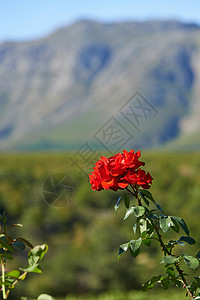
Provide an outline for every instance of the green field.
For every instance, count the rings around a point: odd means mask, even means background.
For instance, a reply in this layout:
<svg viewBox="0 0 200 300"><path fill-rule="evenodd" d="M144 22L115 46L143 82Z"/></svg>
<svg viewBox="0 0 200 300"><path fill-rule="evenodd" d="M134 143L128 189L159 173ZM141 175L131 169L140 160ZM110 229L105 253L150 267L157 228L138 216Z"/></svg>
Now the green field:
<svg viewBox="0 0 200 300"><path fill-rule="evenodd" d="M26 282L17 286L15 299L19 299L23 295L34 297L41 293L49 293L59 299L89 299L115 300L132 299L165 299L170 296L173 300L184 299L185 291L175 292L163 292L160 287L148 293L136 292L128 292L140 288L142 283L154 275L158 275L163 270L160 262L161 258L157 244L152 244L151 248L144 247L138 257L134 259L129 255L124 255L118 262L117 257L119 245L130 240L134 236L131 228L133 220L122 221L125 210L122 206L117 216L113 208L121 192L102 191L98 192L92 191L87 177L80 174L78 167L71 165L70 154L43 153L37 154L0 154L0 212L5 209L11 222L23 223L24 228L20 229L21 235L36 244L47 242L49 250L42 264L43 274L30 275ZM193 246L185 247L185 252L196 253L200 247L199 222L200 200L200 153L153 153L143 152L142 158L146 163L145 170L150 172L154 178L153 185L151 191L156 201L160 203L167 214L180 216L185 219L190 229L192 237L198 242ZM68 206L64 199L62 207L47 203L42 192L46 181L49 175L55 176L64 174L71 175L76 185L76 194L74 199ZM24 256L19 253L16 261L22 265L25 264ZM8 266L8 270L17 263L11 261ZM169 237L180 236L169 232ZM86 171L92 170L90 165Z"/></svg>
<svg viewBox="0 0 200 300"><path fill-rule="evenodd" d="M131 291L124 293L120 292L116 293L108 293L102 294L98 296L82 296L78 298L79 297L70 296L70 295L63 299L57 299L60 300L150 300L148 299L157 300L166 300L170 298L172 300L181 300L185 299L184 297L184 293L180 291L170 291L165 292L161 291L152 291L147 293L136 291Z"/></svg>

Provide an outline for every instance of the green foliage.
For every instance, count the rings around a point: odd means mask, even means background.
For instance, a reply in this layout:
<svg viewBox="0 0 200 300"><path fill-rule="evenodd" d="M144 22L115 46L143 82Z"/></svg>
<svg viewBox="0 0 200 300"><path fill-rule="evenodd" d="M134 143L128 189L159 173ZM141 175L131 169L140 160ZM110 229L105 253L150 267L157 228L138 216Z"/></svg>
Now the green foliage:
<svg viewBox="0 0 200 300"><path fill-rule="evenodd" d="M31 299L27 297L21 297L21 300L57 300L55 298L47 294L42 294L38 296L37 299Z"/></svg>
<svg viewBox="0 0 200 300"><path fill-rule="evenodd" d="M162 216L159 218L159 222L160 228L164 233L168 232L168 231L170 228L171 222L171 218L167 216Z"/></svg>
<svg viewBox="0 0 200 300"><path fill-rule="evenodd" d="M2 214L5 209L11 224L24 224L23 235L26 240L42 244L45 240L49 246L48 258L42 262L46 274L31 274L22 284L18 284L15 291L16 295L12 294L13 299L20 299L20 295L28 295L31 299L37 294L45 293L57 296L64 297L69 293L74 294L81 294L80 298L83 299L85 293L98 293L112 290L128 290L141 287L142 282L148 281L148 274L160 274L164 265L159 263L162 259L159 253L158 242L149 238L151 234L151 226L149 222L140 220L135 226L136 217L134 213L128 217L122 227L121 220L125 214L127 208L123 206L124 197L119 201L120 209L117 210L118 215L113 214L113 207L116 202L116 193L104 191L100 193L92 191L85 175L80 176L79 171L76 167L72 168L70 158L71 154L49 154L45 153L37 154L32 154L1 155L0 160L1 167L0 174L0 210ZM174 241L167 247L172 248L174 243L181 243L173 248L177 258L183 253L198 253L200 246L199 226L200 192L200 181L199 177L200 157L199 153L187 154L143 153L143 157L150 172L156 180L151 190L156 202L158 198L162 210L166 212L171 218L172 222L166 236L169 240ZM75 200L69 205L63 208L56 208L47 204L42 197L42 185L47 175L60 172L70 173L77 183L77 194ZM126 241L137 240L142 231L144 233L141 246L141 253L135 258L130 255L122 255L117 264L117 247ZM186 221L196 243L190 246L186 241L178 241L181 236L188 236L179 223L172 218L174 213ZM8 260L7 272L17 269L18 265L27 267L26 251L16 250L17 260ZM182 258L181 263L187 270L189 280L194 269L189 268ZM18 238L17 225L8 229ZM161 210L144 194L146 200L163 214ZM141 299L149 299L148 295L140 294ZM151 248L144 245L151 240ZM129 208L138 204L131 202ZM157 297L155 292L151 299ZM155 211L151 213L153 219ZM164 299L164 295L157 298ZM134 236L133 226L136 231ZM150 212L150 206L146 205Z"/></svg>
<svg viewBox="0 0 200 300"><path fill-rule="evenodd" d="M145 208L143 207L138 206L134 206L134 207L129 208L126 212L124 219L125 221L131 214L135 213L133 214L137 217L143 216L145 212Z"/></svg>
<svg viewBox="0 0 200 300"><path fill-rule="evenodd" d="M161 262L162 263L164 263L168 265L173 264L179 260L179 257L177 258L173 256L169 255L167 256L165 256Z"/></svg>
<svg viewBox="0 0 200 300"><path fill-rule="evenodd" d="M142 285L143 292L153 288L155 283L159 283L161 287L165 290L169 289L171 282L177 287L181 287L185 288L190 299L199 299L200 293L200 282L199 277L194 277L195 281L190 284L188 284L185 277L186 275L180 267L180 262L183 260L188 267L195 270L199 267L199 252L197 253L196 258L191 255L185 254L183 253L177 257L172 251L174 250L175 246L185 244L192 245L196 243L196 242L193 238L189 236L189 231L185 222L182 218L173 216L171 217L164 214L163 210L159 204L157 204L150 192L146 190L138 190L138 185L132 185L128 188L129 198L131 194L133 199L138 202L139 206L133 206L129 208L130 199L124 219L125 220L133 213L136 218L135 225L133 226L134 232L136 235L137 225L140 224L140 237L136 240L132 240L120 246L119 257L130 248L131 255L135 258L139 254L142 243L147 246L150 246L152 240L156 240L159 244L164 256L161 263L165 264L165 271L167 275L154 276ZM179 234L179 226L188 236L181 236L177 241L171 240L166 244L163 239L160 230L165 234L172 228L174 230ZM158 208L149 210L150 204L147 198Z"/></svg>
<svg viewBox="0 0 200 300"><path fill-rule="evenodd" d="M199 263L198 259L197 259L190 255L184 254L182 255L186 264L186 265L195 270L199 267Z"/></svg>
<svg viewBox="0 0 200 300"><path fill-rule="evenodd" d="M11 291L15 288L19 281L24 280L29 272L42 273L39 263L42 259L48 249L48 245L40 245L33 247L32 244L23 238L16 238L8 233L10 227L22 227L15 224L11 224L10 226L7 226L7 218L4 210L3 215L0 215L1 226L0 227L1 232L0 237L0 255L1 271L0 284L2 288L2 293L3 299L7 299ZM7 259L13 259L14 252L17 250L24 251L27 245L32 248L28 254L28 261L29 265L27 269L20 268L20 266L18 270L11 270L10 272L6 272L6 267Z"/></svg>
<svg viewBox="0 0 200 300"><path fill-rule="evenodd" d="M134 290L127 292L122 291L116 292L109 292L96 295L90 295L90 294L78 296L73 295L69 295L66 297L56 299L58 300L150 300L148 299L158 300L163 299L161 300L166 300L170 298L172 300L183 300L183 296L180 292L180 291L173 289L168 291L167 293L161 289L156 289L158 290L151 290L150 289L148 293L141 292L143 291Z"/></svg>
<svg viewBox="0 0 200 300"><path fill-rule="evenodd" d="M188 236L189 236L189 230L184 220L179 217L173 217L175 216L171 217L173 219L171 220L177 222Z"/></svg>
<svg viewBox="0 0 200 300"><path fill-rule="evenodd" d="M55 298L50 296L50 295L45 294L41 294L37 299L38 300L55 300Z"/></svg>

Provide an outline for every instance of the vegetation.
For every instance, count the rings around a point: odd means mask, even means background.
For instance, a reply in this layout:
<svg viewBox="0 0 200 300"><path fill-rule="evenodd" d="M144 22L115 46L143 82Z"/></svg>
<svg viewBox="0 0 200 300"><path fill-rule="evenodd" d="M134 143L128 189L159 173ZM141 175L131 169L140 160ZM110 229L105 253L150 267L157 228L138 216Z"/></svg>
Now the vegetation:
<svg viewBox="0 0 200 300"><path fill-rule="evenodd" d="M77 297L70 295L63 299L57 299L60 300L147 300L151 299L158 300L163 299L161 300L166 300L170 298L172 300L180 300L184 299L182 293L177 293L179 292L173 290L169 292L166 292L168 293L162 291L152 292L148 292L148 294L141 292L137 291L108 293L104 293L98 296L91 296L87 295L85 296Z"/></svg>
<svg viewBox="0 0 200 300"><path fill-rule="evenodd" d="M133 220L129 217L121 227L121 219L125 211L120 211L117 216L113 212L113 208L116 202L116 197L121 193L107 192L96 193L92 191L87 177L79 174L79 169L71 166L70 154L42 154L2 154L0 158L1 169L0 174L0 212L6 211L11 223L23 223L23 237L30 240L34 244L48 243L49 249L46 258L42 263L43 273L34 275L24 283L23 287L19 284L16 288L16 300L23 294L33 298L36 294L47 293L58 298L75 299L67 294L75 294L83 299L83 295L105 293L100 299L114 300L124 293L129 300L126 291L140 288L142 283L149 279L149 274L162 272L163 266L156 263L161 260L157 243L152 243L151 249L147 248L135 260L129 255L123 256L117 264L118 246L133 238L133 232L130 225L134 225ZM143 153L143 158L152 176L156 179L151 190L155 199L169 215L174 214L184 218L197 243L191 247L193 255L199 250L200 238L198 230L199 223L198 219L200 204L199 200L200 190L200 179L199 175L200 159L200 153L171 154L153 153ZM48 176L53 174L67 174L74 178L76 185L76 193L75 198L69 205L63 201L63 208L47 201L42 193L44 185ZM19 252L16 263L9 261L8 271L17 266L12 264L26 265L26 256ZM148 299L149 294L138 293L137 299ZM168 232L168 238L173 239L176 233ZM106 292L116 292L116 296ZM180 299L178 295L171 299ZM188 252L187 245L184 252Z"/></svg>

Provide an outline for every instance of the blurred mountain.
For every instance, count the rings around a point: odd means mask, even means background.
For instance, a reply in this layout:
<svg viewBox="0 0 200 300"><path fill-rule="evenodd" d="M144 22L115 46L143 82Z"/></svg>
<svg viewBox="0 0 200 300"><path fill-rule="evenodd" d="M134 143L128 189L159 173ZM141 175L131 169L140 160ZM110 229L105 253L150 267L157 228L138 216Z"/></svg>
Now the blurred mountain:
<svg viewBox="0 0 200 300"><path fill-rule="evenodd" d="M78 149L84 142L92 140L99 148L102 144L97 137L100 131L106 124L114 128L110 122L120 125L132 136L134 146L146 148L167 146L173 149L189 149L200 149L200 103L199 99L200 89L200 27L194 24L186 24L174 21L127 22L105 23L83 20L57 30L47 37L37 40L17 43L8 41L0 44L0 150L27 150ZM142 108L146 104L146 109Z"/></svg>

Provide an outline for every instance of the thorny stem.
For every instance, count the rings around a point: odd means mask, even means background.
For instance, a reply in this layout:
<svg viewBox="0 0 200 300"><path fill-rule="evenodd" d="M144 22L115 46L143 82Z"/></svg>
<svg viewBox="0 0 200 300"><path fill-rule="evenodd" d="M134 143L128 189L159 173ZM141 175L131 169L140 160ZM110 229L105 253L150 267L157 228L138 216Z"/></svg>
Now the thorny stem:
<svg viewBox="0 0 200 300"><path fill-rule="evenodd" d="M135 187L131 186L133 190L132 192L130 189L126 188L128 192L129 192L134 196L135 196L136 199L139 206L143 206L142 205L141 201L138 196L138 190L136 186L134 190L134 188Z"/></svg>
<svg viewBox="0 0 200 300"><path fill-rule="evenodd" d="M182 280L184 288L186 288L188 295L190 295L191 299L195 298L194 297L193 294L190 290L188 286L188 284L183 274L183 272L180 267L178 262L175 262L174 264L176 268L176 269L180 276ZM162 237L160 233L158 228L153 224L153 221L152 224L153 225L158 236L158 239L161 247L164 252L165 257L167 255L165 254L171 255L171 253L166 247L162 239Z"/></svg>
<svg viewBox="0 0 200 300"><path fill-rule="evenodd" d="M5 283L5 267L3 259L1 259L1 264L2 278L2 282ZM7 299L6 294L5 284L2 284L2 293L3 299Z"/></svg>
<svg viewBox="0 0 200 300"><path fill-rule="evenodd" d="M174 264L179 275L182 280L183 286L187 291L187 292L191 299L194 299L195 297L191 291L190 290L187 282L183 274L183 272L180 267L178 262L175 262ZM165 256L167 255L171 255L171 253L166 247L162 239L162 237L159 231L159 229L151 220L151 223L155 230L157 234L158 238L158 240L163 251ZM130 192L136 197L137 201L139 206L142 206L141 200L138 197L138 193L137 189L132 192L131 191L127 189Z"/></svg>
<svg viewBox="0 0 200 300"><path fill-rule="evenodd" d="M15 286L18 282L20 280L25 276L26 276L28 272L26 271L18 277L12 284L12 288L16 287ZM9 295L11 290L7 290L6 294L6 298L2 298L4 299L7 299Z"/></svg>

